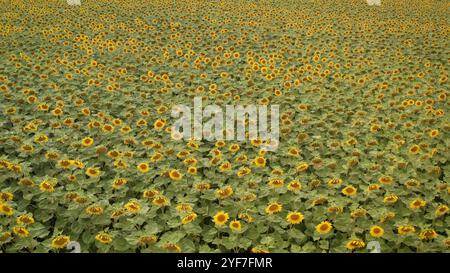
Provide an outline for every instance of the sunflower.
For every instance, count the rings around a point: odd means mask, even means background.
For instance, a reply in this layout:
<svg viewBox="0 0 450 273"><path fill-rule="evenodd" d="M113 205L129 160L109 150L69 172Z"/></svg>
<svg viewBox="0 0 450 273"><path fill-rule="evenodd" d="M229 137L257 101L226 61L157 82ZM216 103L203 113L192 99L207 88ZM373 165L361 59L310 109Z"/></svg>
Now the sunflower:
<svg viewBox="0 0 450 273"><path fill-rule="evenodd" d="M367 192L371 192L379 190L381 187L380 185L376 184L370 184L367 188Z"/></svg>
<svg viewBox="0 0 450 273"><path fill-rule="evenodd" d="M117 209L116 209L110 214L110 218L116 220L121 217L125 215L125 210L121 208Z"/></svg>
<svg viewBox="0 0 450 273"><path fill-rule="evenodd" d="M173 169L169 172L169 176L172 180L176 181L180 181L183 177L183 176L178 170L174 169Z"/></svg>
<svg viewBox="0 0 450 273"><path fill-rule="evenodd" d="M279 188L283 186L284 184L284 179L271 179L268 183L269 187L274 188Z"/></svg>
<svg viewBox="0 0 450 273"><path fill-rule="evenodd" d="M302 186L300 182L296 180L294 180L290 182L287 187L288 189L288 190L296 192L297 191L301 190L302 188Z"/></svg>
<svg viewBox="0 0 450 273"><path fill-rule="evenodd" d="M165 126L166 122L163 120L161 119L159 119L155 121L154 124L154 129L159 131L160 130Z"/></svg>
<svg viewBox="0 0 450 273"><path fill-rule="evenodd" d="M147 173L149 171L149 167L148 163L140 163L137 167L138 171L142 173Z"/></svg>
<svg viewBox="0 0 450 273"><path fill-rule="evenodd" d="M40 183L39 187L42 192L52 192L54 191L54 187L53 183L52 183L49 181L45 180Z"/></svg>
<svg viewBox="0 0 450 273"><path fill-rule="evenodd" d="M449 211L449 207L445 205L439 205L436 210L435 212L435 216L438 217L439 217L445 214Z"/></svg>
<svg viewBox="0 0 450 273"><path fill-rule="evenodd" d="M392 204L396 203L399 199L399 197L398 196L393 194L388 194L390 195L385 196L383 202L388 204Z"/></svg>
<svg viewBox="0 0 450 273"><path fill-rule="evenodd" d="M280 212L281 212L282 208L282 205L276 202L272 202L274 203L269 203L265 209L265 212L270 215Z"/></svg>
<svg viewBox="0 0 450 273"><path fill-rule="evenodd" d="M14 209L10 206L6 204L2 203L0 203L0 214L6 215L9 216L13 215L14 211Z"/></svg>
<svg viewBox="0 0 450 273"><path fill-rule="evenodd" d="M379 181L379 183L387 185L392 183L393 182L393 178L390 176L384 176L380 177L378 181Z"/></svg>
<svg viewBox="0 0 450 273"><path fill-rule="evenodd" d="M146 198L151 199L155 197L155 196L159 194L159 191L154 189L148 189L150 190L145 190L143 193L143 197Z"/></svg>
<svg viewBox="0 0 450 273"><path fill-rule="evenodd" d="M59 158L59 153L51 151L47 152L45 155L46 159L51 160L55 160Z"/></svg>
<svg viewBox="0 0 450 273"><path fill-rule="evenodd" d="M95 237L96 240L103 244L111 244L113 240L113 238L108 234L103 232L99 232L101 233L98 233Z"/></svg>
<svg viewBox="0 0 450 273"><path fill-rule="evenodd" d="M103 210L104 211L102 207L98 206L97 206L93 205L95 206L90 206L85 209L85 212L90 215L99 215L103 214Z"/></svg>
<svg viewBox="0 0 450 273"><path fill-rule="evenodd" d="M194 188L199 191L205 191L210 189L212 184L208 183L202 182L204 183L197 183L193 185Z"/></svg>
<svg viewBox="0 0 450 273"><path fill-rule="evenodd" d="M332 229L333 227L331 223L327 221L323 221L315 227L316 232L320 234L325 234L329 233Z"/></svg>
<svg viewBox="0 0 450 273"><path fill-rule="evenodd" d="M193 222L197 217L197 214L193 212L187 215L188 216L183 217L181 221L183 225Z"/></svg>
<svg viewBox="0 0 450 273"><path fill-rule="evenodd" d="M343 212L343 208L341 207L336 206L332 206L327 208L327 212L330 213L338 214Z"/></svg>
<svg viewBox="0 0 450 273"><path fill-rule="evenodd" d="M397 230L400 235L405 235L410 233L414 233L416 231L414 226L399 226Z"/></svg>
<svg viewBox="0 0 450 273"><path fill-rule="evenodd" d="M370 232L371 236L375 237L379 237L383 236L384 232L384 229L379 226L375 225L370 228Z"/></svg>
<svg viewBox="0 0 450 273"><path fill-rule="evenodd" d="M141 206L138 202L134 201L132 201L128 202L128 203L124 205L124 209L125 208L131 213L135 214L139 213L140 209L141 211Z"/></svg>
<svg viewBox="0 0 450 273"><path fill-rule="evenodd" d="M112 188L117 189L119 189L126 185L128 181L126 180L128 179L121 178L117 178L119 179L115 179L112 184Z"/></svg>
<svg viewBox="0 0 450 273"><path fill-rule="evenodd" d="M91 146L94 142L92 138L90 137L86 137L82 139L82 146L87 147Z"/></svg>
<svg viewBox="0 0 450 273"><path fill-rule="evenodd" d="M346 187L342 190L342 193L347 196L352 196L356 195L357 191L358 190L354 187L352 186L348 186Z"/></svg>
<svg viewBox="0 0 450 273"><path fill-rule="evenodd" d="M419 209L424 207L425 205L426 207L426 201L425 201L421 199L416 199L412 201L409 205L410 208L413 209Z"/></svg>
<svg viewBox="0 0 450 273"><path fill-rule="evenodd" d="M216 213L213 218L213 222L218 226L222 226L223 225L228 221L229 217L228 213L225 213L224 211L220 211Z"/></svg>
<svg viewBox="0 0 450 273"><path fill-rule="evenodd" d="M244 168L239 169L236 174L238 177L242 177L251 173L252 173L252 170L251 169L247 167L242 167Z"/></svg>
<svg viewBox="0 0 450 273"><path fill-rule="evenodd" d="M291 224L297 224L301 223L304 219L304 215L302 213L298 212L291 212L287 214L286 220Z"/></svg>
<svg viewBox="0 0 450 273"><path fill-rule="evenodd" d="M354 249L364 248L365 246L365 245L364 241L357 239L355 240L351 240L346 243L346 248L350 250L356 250Z"/></svg>
<svg viewBox="0 0 450 273"><path fill-rule="evenodd" d="M79 160L71 160L71 165L75 167L80 169L83 168L84 168L84 164Z"/></svg>
<svg viewBox="0 0 450 273"><path fill-rule="evenodd" d="M181 203L176 206L176 210L179 212L191 212L193 210L192 205L185 203Z"/></svg>
<svg viewBox="0 0 450 273"><path fill-rule="evenodd" d="M305 162L298 164L296 167L296 171L298 172L302 172L306 171L309 167L310 166L306 163Z"/></svg>
<svg viewBox="0 0 450 273"><path fill-rule="evenodd" d="M342 179L338 178L334 178L330 179L327 183L329 187L336 187L342 184L343 180L342 182Z"/></svg>
<svg viewBox="0 0 450 273"><path fill-rule="evenodd" d="M393 212L388 212L384 213L380 219L380 223L383 223L393 219L394 217L395 219L396 214Z"/></svg>
<svg viewBox="0 0 450 273"><path fill-rule="evenodd" d="M253 253L270 253L269 250L266 249L261 247L253 247L250 251Z"/></svg>
<svg viewBox="0 0 450 273"><path fill-rule="evenodd" d="M120 130L121 132L121 133L125 134L130 132L131 131L131 127L126 125L124 126L122 126Z"/></svg>
<svg viewBox="0 0 450 273"><path fill-rule="evenodd" d="M150 157L151 162L157 162L163 159L165 157L160 153L157 152Z"/></svg>
<svg viewBox="0 0 450 273"><path fill-rule="evenodd" d="M434 239L438 237L438 235L435 230L431 229L424 229L419 235L419 237L420 239L425 241Z"/></svg>
<svg viewBox="0 0 450 273"><path fill-rule="evenodd" d="M163 246L164 248L164 249L168 250L168 251L177 253L181 252L181 247L179 245L171 243L167 243Z"/></svg>
<svg viewBox="0 0 450 273"><path fill-rule="evenodd" d="M101 175L101 172L99 168L94 167L90 167L86 170L85 174L90 177L97 177Z"/></svg>
<svg viewBox="0 0 450 273"><path fill-rule="evenodd" d="M68 236L60 235L56 237L52 240L51 246L56 249L60 249L65 248L70 241L70 237Z"/></svg>
<svg viewBox="0 0 450 273"><path fill-rule="evenodd" d="M408 189L419 187L421 184L420 182L415 179L410 179L406 181L405 184Z"/></svg>
<svg viewBox="0 0 450 273"><path fill-rule="evenodd" d="M359 208L361 209L357 209L351 212L351 217L353 218L357 218L365 216L368 213L366 209L365 209Z"/></svg>
<svg viewBox="0 0 450 273"><path fill-rule="evenodd" d="M226 172L230 170L231 170L232 166L229 162L225 162L223 163L219 166L219 170L222 172Z"/></svg>
<svg viewBox="0 0 450 273"><path fill-rule="evenodd" d="M232 231L237 232L241 231L242 226L240 222L241 221L235 220L234 220L230 222L229 226Z"/></svg>
<svg viewBox="0 0 450 273"><path fill-rule="evenodd" d="M228 149L230 152L235 153L238 151L239 151L240 147L238 144L231 144Z"/></svg>
<svg viewBox="0 0 450 273"><path fill-rule="evenodd" d="M253 160L253 163L258 167L265 167L266 163L266 159L263 157L259 156L257 157Z"/></svg>
<svg viewBox="0 0 450 273"><path fill-rule="evenodd" d="M169 201L167 197L160 195L159 195L154 198L153 197L152 204L153 204L157 206L161 207L169 205Z"/></svg>
<svg viewBox="0 0 450 273"><path fill-rule="evenodd" d="M19 180L19 185L26 187L34 187L35 185L34 181L28 178L23 178Z"/></svg>
<svg viewBox="0 0 450 273"><path fill-rule="evenodd" d="M410 147L409 152L414 155L420 152L421 149L419 145L414 145Z"/></svg>
<svg viewBox="0 0 450 273"><path fill-rule="evenodd" d="M40 144L45 143L48 141L48 136L46 135L39 135L35 137L34 140L36 142Z"/></svg>
<svg viewBox="0 0 450 273"><path fill-rule="evenodd" d="M115 150L112 150L108 152L107 155L112 158L114 159L119 157L121 154L120 152Z"/></svg>
<svg viewBox="0 0 450 273"><path fill-rule="evenodd" d="M217 190L216 193L216 197L220 199L225 199L233 195L234 191L232 187L230 186L228 186Z"/></svg>
<svg viewBox="0 0 450 273"><path fill-rule="evenodd" d="M1 234L0 235L0 242L4 242L10 238L11 237L11 233L9 232L5 232Z"/></svg>
<svg viewBox="0 0 450 273"><path fill-rule="evenodd" d="M29 215L25 214L21 215L16 218L16 223L20 225L29 225L34 223L35 221L33 217Z"/></svg>
<svg viewBox="0 0 450 273"><path fill-rule="evenodd" d="M32 153L34 151L34 147L32 145L28 144L23 144L25 145L22 145L20 149L25 153Z"/></svg>
<svg viewBox="0 0 450 273"><path fill-rule="evenodd" d="M70 160L68 160L62 159L64 160L59 160L58 162L58 166L64 169L70 168L69 167L72 165Z"/></svg>
<svg viewBox="0 0 450 273"><path fill-rule="evenodd" d="M124 161L120 159L119 160L115 160L114 162L114 166L119 169L126 169L128 168L128 164Z"/></svg>
<svg viewBox="0 0 450 273"><path fill-rule="evenodd" d="M114 126L110 124L105 124L104 126L103 124L102 131L106 133L110 133L114 132Z"/></svg>
<svg viewBox="0 0 450 273"><path fill-rule="evenodd" d="M193 176L197 175L197 168L194 166L190 166L187 170L187 172L188 174Z"/></svg>
<svg viewBox="0 0 450 273"><path fill-rule="evenodd" d="M439 134L439 130L435 129L433 131L432 129L429 133L429 136L432 138L434 138L438 136Z"/></svg>
<svg viewBox="0 0 450 273"><path fill-rule="evenodd" d="M221 148L225 146L226 142L225 144L225 141L221 140L218 140L215 144L215 145L217 148Z"/></svg>
<svg viewBox="0 0 450 273"><path fill-rule="evenodd" d="M138 244L141 245L147 245L152 244L158 241L158 237L154 235L144 235L139 238Z"/></svg>
<svg viewBox="0 0 450 273"><path fill-rule="evenodd" d="M17 226L13 228L13 233L21 237L28 237L29 233L29 232L25 227L19 226Z"/></svg>
<svg viewBox="0 0 450 273"><path fill-rule="evenodd" d="M293 148L289 148L288 151L288 153L286 153L290 156L297 157L301 154L300 153L299 149L298 149L294 147Z"/></svg>
<svg viewBox="0 0 450 273"><path fill-rule="evenodd" d="M0 202L3 201L3 202L12 201L14 197L14 195L10 192L2 192L4 193L0 193Z"/></svg>

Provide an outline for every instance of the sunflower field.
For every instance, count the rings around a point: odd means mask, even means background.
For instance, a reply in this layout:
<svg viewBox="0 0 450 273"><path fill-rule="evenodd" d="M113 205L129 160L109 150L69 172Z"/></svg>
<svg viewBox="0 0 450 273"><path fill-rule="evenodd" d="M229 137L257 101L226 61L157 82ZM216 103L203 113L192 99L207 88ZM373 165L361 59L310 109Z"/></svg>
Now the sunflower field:
<svg viewBox="0 0 450 273"><path fill-rule="evenodd" d="M0 252L66 252L69 241L79 242L82 252L368 252L367 243L377 241L383 252L450 252L449 114L449 47L448 0L383 0L381 6L368 6L364 0L141 0L81 0L81 6L70 6L63 0L0 0ZM200 95L205 105L280 105L280 136L278 149L274 151L261 150L262 140L234 141L176 140L171 137L172 106L189 103Z"/></svg>

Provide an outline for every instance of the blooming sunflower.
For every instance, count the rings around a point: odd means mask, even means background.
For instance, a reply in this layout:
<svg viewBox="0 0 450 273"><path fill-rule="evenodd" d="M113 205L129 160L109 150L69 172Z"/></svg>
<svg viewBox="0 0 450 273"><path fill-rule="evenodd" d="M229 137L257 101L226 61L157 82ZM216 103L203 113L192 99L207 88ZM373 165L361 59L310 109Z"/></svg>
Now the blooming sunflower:
<svg viewBox="0 0 450 273"><path fill-rule="evenodd" d="M108 234L104 232L99 232L101 233L98 233L95 237L96 240L103 244L111 244L113 240L113 238Z"/></svg>
<svg viewBox="0 0 450 273"><path fill-rule="evenodd" d="M85 174L90 177L97 177L101 175L101 172L99 168L94 167L90 167L86 170Z"/></svg>
<svg viewBox="0 0 450 273"><path fill-rule="evenodd" d="M193 212L187 215L188 216L183 217L181 221L183 225L193 222L197 217L197 214Z"/></svg>
<svg viewBox="0 0 450 273"><path fill-rule="evenodd" d="M304 219L304 215L302 213L298 212L291 212L287 214L286 220L291 224L297 224L301 223Z"/></svg>
<svg viewBox="0 0 450 273"><path fill-rule="evenodd" d="M13 232L17 235L21 237L27 237L29 236L29 232L26 228L21 226L18 226L13 228Z"/></svg>
<svg viewBox="0 0 450 273"><path fill-rule="evenodd" d="M39 187L42 192L52 192L54 191L54 187L53 183L52 183L49 181L45 180L40 183Z"/></svg>
<svg viewBox="0 0 450 273"><path fill-rule="evenodd" d="M346 243L346 248L350 250L356 250L354 249L364 248L365 246L365 245L364 241L357 239L353 240L351 240Z"/></svg>
<svg viewBox="0 0 450 273"><path fill-rule="evenodd" d="M126 185L128 181L126 180L128 179L121 178L117 178L119 179L115 179L112 184L112 188L117 189L119 189Z"/></svg>
<svg viewBox="0 0 450 273"><path fill-rule="evenodd" d="M445 214L449 211L449 207L445 205L439 205L436 210L435 213L436 217L439 217Z"/></svg>
<svg viewBox="0 0 450 273"><path fill-rule="evenodd" d="M140 163L137 167L138 171L142 173L147 173L149 170L149 165L146 163Z"/></svg>
<svg viewBox="0 0 450 273"><path fill-rule="evenodd" d="M131 213L135 214L139 213L141 209L141 205L136 201L132 201L128 202L128 203L124 205L124 209L125 208Z"/></svg>
<svg viewBox="0 0 450 273"><path fill-rule="evenodd" d="M296 180L294 180L290 182L287 187L288 189L289 190L295 192L300 191L302 188L302 184L298 181Z"/></svg>
<svg viewBox="0 0 450 273"><path fill-rule="evenodd" d="M90 137L86 137L82 139L82 143L81 141L82 146L87 147L91 146L94 142L94 140Z"/></svg>
<svg viewBox="0 0 450 273"><path fill-rule="evenodd" d="M169 172L169 176L172 180L176 181L180 181L183 177L183 176L178 170L174 169Z"/></svg>
<svg viewBox="0 0 450 273"><path fill-rule="evenodd" d="M265 167L266 163L266 159L263 157L259 156L257 157L253 160L253 163L258 167Z"/></svg>
<svg viewBox="0 0 450 273"><path fill-rule="evenodd" d="M53 239L51 244L52 248L59 249L61 249L67 246L67 245L70 241L70 237L68 236L63 235L59 235Z"/></svg>
<svg viewBox="0 0 450 273"><path fill-rule="evenodd" d="M420 232L419 237L420 239L425 241L434 239L438 237L438 235L434 229L426 229Z"/></svg>
<svg viewBox="0 0 450 273"><path fill-rule="evenodd" d="M413 233L416 231L414 226L399 226L397 230L399 235L404 235L408 234Z"/></svg>
<svg viewBox="0 0 450 273"><path fill-rule="evenodd" d="M413 209L419 209L424 207L425 205L426 207L426 201L425 201L421 199L416 199L412 201L409 205L410 208Z"/></svg>
<svg viewBox="0 0 450 273"><path fill-rule="evenodd" d="M163 246L164 248L164 249L168 250L168 251L177 253L181 252L181 247L179 245L171 243L167 243Z"/></svg>
<svg viewBox="0 0 450 273"><path fill-rule="evenodd" d="M2 203L0 203L0 214L6 215L9 216L13 215L14 211L14 209L10 206L6 204Z"/></svg>
<svg viewBox="0 0 450 273"><path fill-rule="evenodd" d="M352 196L356 195L357 191L358 190L354 187L352 186L348 186L346 187L342 190L342 193L347 196Z"/></svg>
<svg viewBox="0 0 450 273"><path fill-rule="evenodd" d="M29 225L34 223L35 222L34 218L30 215L26 214L25 214L18 216L16 219L16 223L20 225Z"/></svg>
<svg viewBox="0 0 450 273"><path fill-rule="evenodd" d="M169 201L167 197L160 195L153 198L152 203L153 204L157 206L161 207L169 205Z"/></svg>
<svg viewBox="0 0 450 273"><path fill-rule="evenodd" d="M379 226L375 226L377 225L370 227L370 232L371 236L376 237L382 237L384 233L384 229Z"/></svg>
<svg viewBox="0 0 450 273"><path fill-rule="evenodd" d="M220 211L216 213L213 218L213 222L218 226L222 226L223 225L228 221L229 217L228 213L225 213L224 211Z"/></svg>
<svg viewBox="0 0 450 273"><path fill-rule="evenodd" d="M229 226L232 231L237 232L241 231L242 226L240 222L241 221L235 220L234 220L230 222Z"/></svg>
<svg viewBox="0 0 450 273"><path fill-rule="evenodd" d="M332 224L328 221L323 221L315 227L316 232L320 234L325 234L329 233L332 229L333 228Z"/></svg>
<svg viewBox="0 0 450 273"><path fill-rule="evenodd" d="M276 202L272 202L274 203L269 203L265 209L265 212L270 215L280 212L281 212L282 208L282 205Z"/></svg>

